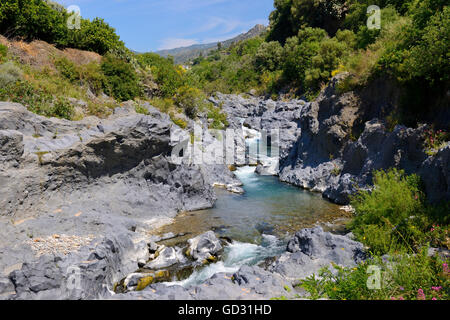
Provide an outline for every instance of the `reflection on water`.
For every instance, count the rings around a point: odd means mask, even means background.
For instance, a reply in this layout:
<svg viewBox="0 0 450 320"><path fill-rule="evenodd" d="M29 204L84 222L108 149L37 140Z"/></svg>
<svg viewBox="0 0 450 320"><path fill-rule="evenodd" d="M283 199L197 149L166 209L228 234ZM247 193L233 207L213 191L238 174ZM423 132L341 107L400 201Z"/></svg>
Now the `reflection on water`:
<svg viewBox="0 0 450 320"><path fill-rule="evenodd" d="M225 236L241 242L261 243L261 233L272 234L282 238L287 233L292 233L302 228L311 226L318 221L331 221L345 214L337 206L326 201L318 194L309 192L287 184L280 182L277 177L269 176L261 176L254 173L254 167L241 167L235 173L244 184L245 194L241 195L232 194L224 190L217 189L218 199L214 208L200 211L180 214L176 219L175 223L162 228L158 233L188 233L184 239L176 239L177 243L209 230L213 230L220 236Z"/></svg>

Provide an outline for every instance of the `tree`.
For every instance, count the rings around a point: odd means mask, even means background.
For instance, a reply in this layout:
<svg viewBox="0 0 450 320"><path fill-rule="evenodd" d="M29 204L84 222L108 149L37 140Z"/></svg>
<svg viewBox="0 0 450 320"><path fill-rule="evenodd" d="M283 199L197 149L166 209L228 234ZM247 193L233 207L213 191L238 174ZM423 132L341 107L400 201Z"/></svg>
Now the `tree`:
<svg viewBox="0 0 450 320"><path fill-rule="evenodd" d="M283 47L276 41L272 41L270 42L265 42L261 45L256 53L255 58L255 64L259 70L265 70L274 71L280 68L283 61Z"/></svg>
<svg viewBox="0 0 450 320"><path fill-rule="evenodd" d="M131 100L138 96L140 93L140 88L137 74L132 65L121 59L111 54L107 54L102 60L101 69L106 77L105 84L105 91L112 95L115 98L122 101Z"/></svg>

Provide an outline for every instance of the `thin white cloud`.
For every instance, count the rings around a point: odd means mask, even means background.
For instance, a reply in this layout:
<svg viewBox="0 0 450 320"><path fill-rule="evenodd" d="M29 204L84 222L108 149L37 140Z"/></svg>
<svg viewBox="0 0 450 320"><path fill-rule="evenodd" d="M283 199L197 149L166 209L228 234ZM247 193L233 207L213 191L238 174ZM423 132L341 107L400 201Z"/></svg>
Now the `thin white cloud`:
<svg viewBox="0 0 450 320"><path fill-rule="evenodd" d="M161 41L161 46L157 49L160 50L167 50L182 47L187 47L195 44L199 44L200 43L196 40L192 39L174 38L168 38Z"/></svg>

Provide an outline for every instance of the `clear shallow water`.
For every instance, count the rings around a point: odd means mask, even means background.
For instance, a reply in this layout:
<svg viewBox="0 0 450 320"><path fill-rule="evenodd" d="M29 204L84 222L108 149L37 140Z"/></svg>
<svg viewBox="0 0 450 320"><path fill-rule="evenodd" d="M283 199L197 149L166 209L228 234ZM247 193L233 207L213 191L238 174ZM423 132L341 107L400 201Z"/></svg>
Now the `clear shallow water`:
<svg viewBox="0 0 450 320"><path fill-rule="evenodd" d="M287 239L294 233L303 228L312 226L318 222L329 222L346 215L339 207L324 200L320 194L314 193L280 182L276 176L262 176L255 173L255 167L247 166L238 169L235 173L244 185L245 194L241 195L233 194L221 189L217 190L218 200L213 208L206 210L181 214L176 218L175 222L160 229L158 233L162 234L170 232L187 235L163 243L169 246L176 245L207 231L212 230L219 236L231 238L234 242L225 248L222 260L215 263L194 271L187 279L166 283L166 285L178 285L187 286L199 284L218 273L233 273L237 271L244 265L255 265L269 258L277 256L286 250ZM255 136L247 140L247 145L250 156L254 159L258 159L258 137L254 132L248 131Z"/></svg>
<svg viewBox="0 0 450 320"><path fill-rule="evenodd" d="M244 184L245 194L241 195L233 194L221 189L217 189L218 199L214 208L200 211L180 214L176 219L175 223L166 226L159 230L161 234L169 232L178 233L189 233L183 238L178 238L166 244L172 245L176 242L184 241L194 236L213 229L220 236L225 236L237 241L256 244L260 244L263 233L275 235L280 238L306 227L312 226L318 221L331 221L344 215L338 206L324 200L320 194L314 193L280 182L277 177L269 176L261 176L254 173L255 167L241 167L235 173Z"/></svg>

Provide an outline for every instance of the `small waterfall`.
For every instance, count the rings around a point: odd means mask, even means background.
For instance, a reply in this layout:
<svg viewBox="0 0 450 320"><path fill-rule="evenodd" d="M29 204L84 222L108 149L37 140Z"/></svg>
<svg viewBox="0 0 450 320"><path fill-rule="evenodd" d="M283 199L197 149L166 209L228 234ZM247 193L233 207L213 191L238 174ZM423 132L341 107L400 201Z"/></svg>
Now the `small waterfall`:
<svg viewBox="0 0 450 320"><path fill-rule="evenodd" d="M167 283L165 284L169 286L174 285L180 285L186 287L193 285L197 285L202 283L216 274L221 273L233 273L238 271L243 265L255 265L261 262L267 258L273 257L283 252L286 247L286 243L271 235L263 235L262 241L260 245L238 242L236 241L229 245L224 250L224 255L222 260L218 262L205 267L192 273L190 277L182 281L178 281Z"/></svg>

